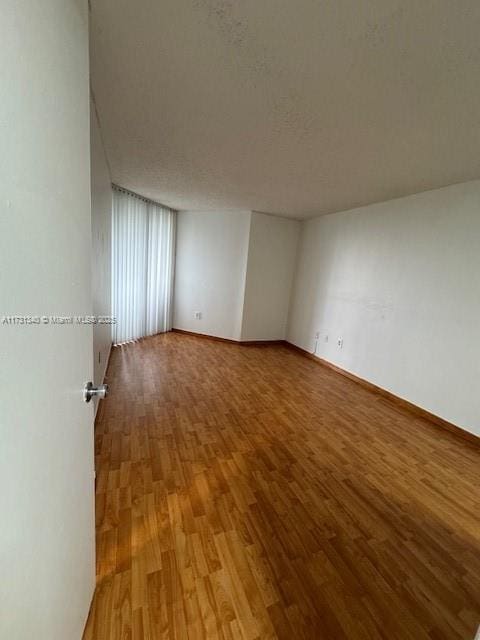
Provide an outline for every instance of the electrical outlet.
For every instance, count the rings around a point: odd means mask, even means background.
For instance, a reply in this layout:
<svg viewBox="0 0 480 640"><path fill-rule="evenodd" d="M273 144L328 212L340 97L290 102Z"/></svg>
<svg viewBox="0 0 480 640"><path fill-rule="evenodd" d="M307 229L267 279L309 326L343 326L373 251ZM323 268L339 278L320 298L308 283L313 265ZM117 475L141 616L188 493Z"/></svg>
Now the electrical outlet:
<svg viewBox="0 0 480 640"><path fill-rule="evenodd" d="M200 320L202 317L202 313L198 311L196 313L195 311L194 317L195 319Z"/></svg>
<svg viewBox="0 0 480 640"><path fill-rule="evenodd" d="M320 332L317 331L315 334L315 339L318 340L320 336Z"/></svg>
<svg viewBox="0 0 480 640"><path fill-rule="evenodd" d="M337 344L340 349L343 348L343 338L338 338L337 343Z"/></svg>

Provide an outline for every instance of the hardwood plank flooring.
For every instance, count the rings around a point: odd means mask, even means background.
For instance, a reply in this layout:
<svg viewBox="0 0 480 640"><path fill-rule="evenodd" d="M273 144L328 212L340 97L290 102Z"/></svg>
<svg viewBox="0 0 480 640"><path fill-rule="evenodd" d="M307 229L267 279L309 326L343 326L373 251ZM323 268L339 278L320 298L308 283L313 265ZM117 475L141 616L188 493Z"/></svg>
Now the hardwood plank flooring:
<svg viewBox="0 0 480 640"><path fill-rule="evenodd" d="M349 380L282 346L244 347L170 333L113 349L108 375L112 395L101 404L96 430L96 459L97 587L84 636L84 640L237 639L305 639L472 640L480 620L480 449L411 414Z"/></svg>

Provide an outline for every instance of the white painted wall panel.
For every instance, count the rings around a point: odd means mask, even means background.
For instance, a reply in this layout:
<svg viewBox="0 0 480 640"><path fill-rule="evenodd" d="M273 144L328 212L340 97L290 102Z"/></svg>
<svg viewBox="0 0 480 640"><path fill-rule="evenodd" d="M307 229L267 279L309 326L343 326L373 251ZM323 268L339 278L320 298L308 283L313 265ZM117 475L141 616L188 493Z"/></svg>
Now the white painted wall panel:
<svg viewBox="0 0 480 640"><path fill-rule="evenodd" d="M178 213L174 301L174 318L173 327L240 341L241 332L249 234L251 213L247 211L227 211L205 212L186 211ZM203 315L200 320L195 319L195 312L199 312Z"/></svg>
<svg viewBox="0 0 480 640"><path fill-rule="evenodd" d="M252 213L250 232L242 330L242 340L283 340L286 336L287 321L300 225L299 221L258 213Z"/></svg>
<svg viewBox="0 0 480 640"><path fill-rule="evenodd" d="M480 435L480 342L478 338L480 315L480 181L475 181L307 221L302 230L289 324L288 340L345 369L462 427ZM338 347L337 338L343 338L343 348ZM320 336L316 346L315 334L318 330Z"/></svg>

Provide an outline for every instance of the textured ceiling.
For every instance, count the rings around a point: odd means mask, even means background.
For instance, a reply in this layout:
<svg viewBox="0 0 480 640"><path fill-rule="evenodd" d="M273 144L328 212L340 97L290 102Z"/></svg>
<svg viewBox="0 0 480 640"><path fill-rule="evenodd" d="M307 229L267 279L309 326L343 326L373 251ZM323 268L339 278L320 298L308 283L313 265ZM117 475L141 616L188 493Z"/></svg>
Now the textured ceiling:
<svg viewBox="0 0 480 640"><path fill-rule="evenodd" d="M480 177L480 2L443 0L140 0L91 0L91 51L92 83L113 181L178 209L250 209L302 218L332 212Z"/></svg>

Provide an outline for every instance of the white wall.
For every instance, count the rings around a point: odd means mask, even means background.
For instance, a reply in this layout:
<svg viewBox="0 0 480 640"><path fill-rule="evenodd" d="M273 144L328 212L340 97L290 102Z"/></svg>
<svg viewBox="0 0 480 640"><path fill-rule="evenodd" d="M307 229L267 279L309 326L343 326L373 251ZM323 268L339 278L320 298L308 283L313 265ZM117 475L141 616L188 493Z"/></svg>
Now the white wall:
<svg viewBox="0 0 480 640"><path fill-rule="evenodd" d="M180 329L236 340L276 340L285 338L291 287L294 272L295 256L300 224L296 221L269 215L244 211L227 211L203 212L187 211L178 213L173 327ZM203 314L201 319L195 319L195 312Z"/></svg>
<svg viewBox="0 0 480 640"><path fill-rule="evenodd" d="M187 211L178 213L174 299L174 314L173 327L235 340L240 340L241 332L249 234L251 213L246 211L202 212ZM195 312L201 312L202 319L197 321L194 317Z"/></svg>
<svg viewBox="0 0 480 640"><path fill-rule="evenodd" d="M285 340L291 290L300 225L299 221L253 212L251 220L242 329L242 340Z"/></svg>
<svg viewBox="0 0 480 640"><path fill-rule="evenodd" d="M302 230L289 324L288 340L312 353L315 348L315 332L320 332L316 354L343 368L464 428L480 435L480 394L478 388L480 377L480 181L475 181L304 222ZM340 349L336 343L342 337L345 345Z"/></svg>
<svg viewBox="0 0 480 640"><path fill-rule="evenodd" d="M94 105L91 102L90 109L91 171L91 201L92 223L92 280L93 314L97 316L106 315L111 315L111 221L112 199L111 180ZM103 382L111 345L111 326L107 324L96 324L93 328L93 345L94 383L98 385Z"/></svg>

